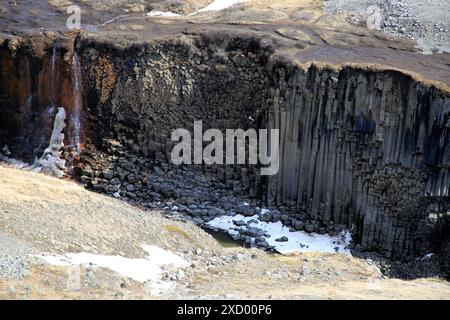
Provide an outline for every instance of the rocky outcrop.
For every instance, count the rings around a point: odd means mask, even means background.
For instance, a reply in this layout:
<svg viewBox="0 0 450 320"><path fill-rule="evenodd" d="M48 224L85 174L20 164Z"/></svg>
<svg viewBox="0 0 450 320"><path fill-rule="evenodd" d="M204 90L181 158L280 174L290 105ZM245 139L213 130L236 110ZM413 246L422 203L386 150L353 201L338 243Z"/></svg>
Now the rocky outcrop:
<svg viewBox="0 0 450 320"><path fill-rule="evenodd" d="M450 156L449 146L450 104L449 95L432 86L423 84L397 71L376 72L369 69L345 68L337 71L313 66L306 69L282 61L270 60L261 43L251 38L231 41L227 47L218 47L208 39L202 38L192 43L160 43L150 48L137 48L119 53L90 45L82 49L87 65L96 65L98 61L110 61L112 73L102 77L103 68L91 70L90 87L98 88L95 115L106 124L96 140L106 136L118 142L127 154L168 162L171 148L170 135L175 128L192 128L193 121L201 119L206 127L220 128L280 128L281 166L278 174L267 179L259 176L254 167L203 168L203 172L211 171L235 192L260 197L269 205L281 208L302 219L311 219L318 225L343 224L353 228L361 249L377 251L388 257L403 258L436 250L432 237L437 223L449 212ZM120 164L120 158L112 164L112 172L103 176L142 175L128 170L133 164ZM99 146L99 150L118 150L113 146ZM142 181L140 190L145 194L146 181ZM116 164L121 170L115 171Z"/></svg>
<svg viewBox="0 0 450 320"><path fill-rule="evenodd" d="M427 84L398 71L356 67L337 68L312 65L304 67L274 53L274 40L242 34L222 35L185 36L138 45L122 47L90 38L79 39L76 48L83 70L83 100L81 143L84 147L80 154L79 163L70 174L95 190L138 203L154 203L164 198L175 199L187 207L195 202L215 201L226 196L249 197L271 207L277 207L284 222L310 231L327 230L342 224L353 229L357 249L378 252L389 258L404 259L433 252L438 253L444 262L448 259L448 232L444 232L450 209L450 97L448 92L431 84ZM280 170L276 176L261 177L257 166L197 166L190 171L170 165L171 133L178 128L192 129L195 120L203 120L203 129L268 128L280 129ZM17 147L13 150L19 155L20 148L10 140L12 130L23 139L29 136L26 120L11 110L22 103L14 103L0 109L2 115L15 119L15 125L0 128L0 141ZM1 87L1 105L6 105L13 95L10 83ZM71 70L68 58L60 60L59 76ZM60 103L71 113L72 99L59 98ZM12 70L11 66L2 68L3 78ZM48 66L44 63L37 67L44 75ZM8 56L8 64L24 64ZM45 104L34 102L41 110ZM206 205L201 210L213 210ZM64 49L58 49L62 58ZM66 87L73 88L70 80Z"/></svg>

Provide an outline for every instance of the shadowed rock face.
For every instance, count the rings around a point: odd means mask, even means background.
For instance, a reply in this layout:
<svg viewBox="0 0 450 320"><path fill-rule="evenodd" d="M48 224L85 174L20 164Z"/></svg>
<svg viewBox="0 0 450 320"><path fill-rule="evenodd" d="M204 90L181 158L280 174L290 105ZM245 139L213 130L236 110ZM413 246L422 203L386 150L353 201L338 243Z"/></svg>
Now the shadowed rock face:
<svg viewBox="0 0 450 320"><path fill-rule="evenodd" d="M344 224L354 228L355 239L362 250L375 251L389 258L405 258L433 252L441 254L442 266L448 265L448 213L450 209L450 95L431 85L425 85L402 73L349 67L337 70L314 66L304 69L288 61L271 56L273 51L253 37L229 38L224 43L206 36L154 42L123 49L88 39L81 40L76 48L83 67L84 109L82 113L82 142L86 146L79 163L70 174L95 190L110 194L117 193L139 203L149 202L151 198L147 175L156 163L168 163L172 147L171 134L177 128L191 129L195 120L203 120L203 129L272 128L280 129L280 170L275 177L259 177L259 168L252 166L203 166L194 170L219 180L232 193L257 198L269 205L282 208L300 219L309 219L320 225ZM32 65L33 72L22 74L20 66L28 59L25 54L12 58L5 47L2 52L0 95L0 144L8 144L17 157L35 153L36 144L29 145L19 143L45 130L47 124L28 127L29 112L23 109L25 90L31 91L35 101L32 106L35 121L50 102L42 97L49 95L40 89L41 77L48 75L51 58L48 54ZM62 51L58 73L63 80L59 85L71 89L70 59L64 59ZM166 195L179 201L196 195L195 190L182 189ZM64 93L57 100L71 112L71 99ZM116 180L127 181L127 187ZM65 134L70 138L70 126Z"/></svg>
<svg viewBox="0 0 450 320"><path fill-rule="evenodd" d="M430 250L427 235L431 224L436 222L432 215L449 211L450 160L449 141L450 100L448 96L433 88L426 88L400 73L390 72L379 73L368 71L345 69L337 73L311 68L307 71L278 69L273 99L270 110L269 126L279 128L283 134L281 140L282 167L279 174L269 180L267 198L269 202L293 205L318 219L355 226L357 240L364 249L379 251L387 257L400 257Z"/></svg>

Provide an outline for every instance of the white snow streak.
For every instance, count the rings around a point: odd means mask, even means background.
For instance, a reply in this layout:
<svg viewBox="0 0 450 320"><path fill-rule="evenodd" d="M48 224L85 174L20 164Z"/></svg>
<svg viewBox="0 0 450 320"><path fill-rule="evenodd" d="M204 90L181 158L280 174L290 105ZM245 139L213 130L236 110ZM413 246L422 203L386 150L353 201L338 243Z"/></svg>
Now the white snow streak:
<svg viewBox="0 0 450 320"><path fill-rule="evenodd" d="M200 9L199 12L213 11L217 11L225 9L230 7L236 4L246 2L249 0L216 0L204 8Z"/></svg>
<svg viewBox="0 0 450 320"><path fill-rule="evenodd" d="M284 226L281 222L264 222L260 221L259 216L255 215L250 217L245 217L241 215L234 216L224 216L218 217L208 222L208 226L228 232L231 236L235 236L239 234L238 230L245 227L238 227L232 222L241 220L247 223L249 227L254 227L262 230L271 237L265 237L265 241L277 251L282 254L287 254L295 252L320 252L333 253L337 252L341 253L350 254L350 250L346 248L351 240L351 236L349 232L344 232L338 236L333 237L328 235L323 235L301 231L290 232L288 227ZM282 237L287 237L289 241L283 242L274 241Z"/></svg>
<svg viewBox="0 0 450 320"><path fill-rule="evenodd" d="M168 11L165 12L161 11L151 11L147 13L148 18L149 17L180 17L180 15L179 14Z"/></svg>
<svg viewBox="0 0 450 320"><path fill-rule="evenodd" d="M125 277L130 278L138 282L143 283L148 282L154 294L159 294L170 287L169 283L162 282L161 277L164 266L169 266L177 268L184 268L188 266L188 262L171 252L155 246L147 245L141 246L149 255L144 259L132 259L120 256L113 256L84 253L69 253L64 255L44 256L38 256L46 262L53 265L66 266L81 265L79 266L92 265L109 269L118 273Z"/></svg>

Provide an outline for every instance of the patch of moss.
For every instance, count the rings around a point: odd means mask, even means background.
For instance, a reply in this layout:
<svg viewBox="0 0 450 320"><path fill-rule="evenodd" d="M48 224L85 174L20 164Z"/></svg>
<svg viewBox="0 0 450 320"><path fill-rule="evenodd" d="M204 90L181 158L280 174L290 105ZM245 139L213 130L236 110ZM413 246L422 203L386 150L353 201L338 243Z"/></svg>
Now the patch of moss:
<svg viewBox="0 0 450 320"><path fill-rule="evenodd" d="M169 232L178 234L182 236L188 240L192 242L193 242L193 238L189 233L182 229L174 225L166 225L165 224L164 229Z"/></svg>

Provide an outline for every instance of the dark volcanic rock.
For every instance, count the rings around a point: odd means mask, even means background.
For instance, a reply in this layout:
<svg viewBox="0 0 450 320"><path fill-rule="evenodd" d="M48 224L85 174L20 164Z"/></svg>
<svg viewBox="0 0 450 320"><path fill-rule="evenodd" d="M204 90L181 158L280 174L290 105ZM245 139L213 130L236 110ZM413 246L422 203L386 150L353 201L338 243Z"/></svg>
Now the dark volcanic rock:
<svg viewBox="0 0 450 320"><path fill-rule="evenodd" d="M283 236L283 237L275 239L276 242L286 242L290 240L286 237L284 236Z"/></svg>
<svg viewBox="0 0 450 320"><path fill-rule="evenodd" d="M230 36L203 34L181 39L151 41L144 44L124 47L86 37L79 37L76 47L83 69L84 105L82 120L82 139L85 145L70 174L94 190L141 203L175 200L178 205L188 206L200 222L232 211L249 217L257 213L255 205L245 205L243 199L253 198L274 209L261 218L265 221L282 221L296 229L324 233L341 224L354 229L354 239L361 250L376 251L386 257L400 259L435 252L443 266L448 266L448 238L441 231L450 211L450 97L448 92L397 71L355 67L329 68L312 65L306 68L274 54L274 44L249 33ZM73 101L62 88L72 88L71 68L63 57L70 52L62 47L57 49L57 95L50 98L52 48L48 48L40 59L32 59L24 48L12 54L6 42L0 49L0 148L7 143L14 157L29 160L41 152L51 130L51 107L53 99L71 113ZM175 142L171 141L171 133L178 128L192 130L194 120L203 120L203 129L280 129L280 168L275 176L262 177L258 166L248 165L218 166L175 166L170 163L170 153ZM31 94L33 101L27 110L25 102ZM69 125L66 140L71 141L73 134ZM66 150L67 159L71 159L70 146Z"/></svg>

